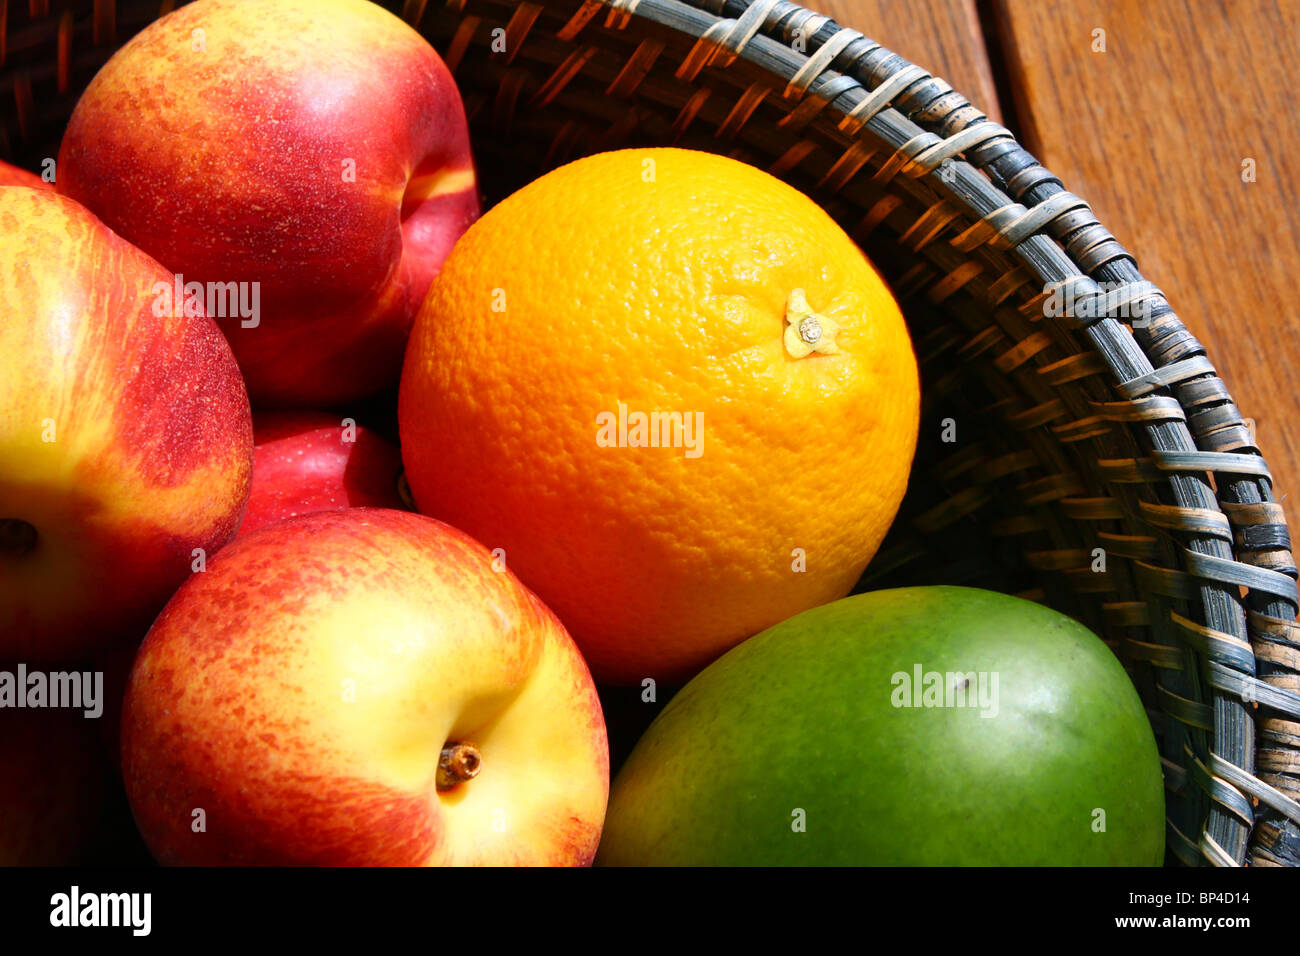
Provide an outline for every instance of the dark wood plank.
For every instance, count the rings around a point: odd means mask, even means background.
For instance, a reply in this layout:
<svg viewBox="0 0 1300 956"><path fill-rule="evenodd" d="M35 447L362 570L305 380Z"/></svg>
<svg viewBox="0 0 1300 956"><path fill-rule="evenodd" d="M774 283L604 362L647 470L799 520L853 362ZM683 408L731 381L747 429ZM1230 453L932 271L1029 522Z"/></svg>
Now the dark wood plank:
<svg viewBox="0 0 1300 956"><path fill-rule="evenodd" d="M1293 377L1300 357L1300 273L1296 262L1300 241L1300 128L1289 75L1300 56L1300 3L1295 0L1235 0L1231 3L1188 0L994 0L997 29L1013 90L1019 129L1027 148L1091 205L1100 219L1136 257L1146 277L1161 287L1188 328L1202 341L1245 416L1254 419L1261 448L1269 462L1279 497L1300 486L1300 393ZM1105 30L1105 52L1094 52L1094 30ZM1243 162L1254 161L1255 182L1243 181Z"/></svg>
<svg viewBox="0 0 1300 956"><path fill-rule="evenodd" d="M804 0L804 5L834 18L840 25L853 28L947 81L993 120L1001 121L998 98L974 0Z"/></svg>

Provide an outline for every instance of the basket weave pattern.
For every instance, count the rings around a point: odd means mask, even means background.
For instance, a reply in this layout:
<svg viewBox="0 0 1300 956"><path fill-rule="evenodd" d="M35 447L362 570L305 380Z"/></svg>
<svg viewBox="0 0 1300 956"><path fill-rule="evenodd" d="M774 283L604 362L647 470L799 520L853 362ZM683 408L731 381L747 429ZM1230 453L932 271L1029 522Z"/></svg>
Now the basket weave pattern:
<svg viewBox="0 0 1300 956"><path fill-rule="evenodd" d="M1296 574L1286 522L1252 434L1203 348L1088 206L950 85L856 32L785 0L401 0L385 3L435 43L462 87L490 200L561 163L599 150L640 145L678 145L727 153L780 176L816 199L873 257L901 297L922 366L925 420L908 502L863 584L970 583L1023 593L1071 613L1100 633L1125 662L1147 705L1165 762L1169 854L1188 865L1300 865L1300 650ZM56 154L58 138L79 93L113 50L171 4L79 1L60 13L34 0L10 4L0 37L0 153L33 168ZM1062 301L1093 306L1057 316L1050 304ZM944 427L956 429L956 442L940 441Z"/></svg>

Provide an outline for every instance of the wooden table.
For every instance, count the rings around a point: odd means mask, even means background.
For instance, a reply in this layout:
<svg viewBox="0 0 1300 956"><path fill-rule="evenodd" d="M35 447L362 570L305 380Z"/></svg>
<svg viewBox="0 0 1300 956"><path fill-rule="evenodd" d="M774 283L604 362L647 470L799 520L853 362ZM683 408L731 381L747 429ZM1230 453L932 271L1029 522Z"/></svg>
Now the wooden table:
<svg viewBox="0 0 1300 956"><path fill-rule="evenodd" d="M1255 420L1259 446L1269 462L1279 499L1300 486L1300 391L1288 374L1300 356L1300 125L1288 73L1300 59L1300 0L1235 0L1231 3L1165 0L807 0L813 6L948 80L980 108L1007 126L1070 190L1088 200L1098 217L1135 256L1145 276L1161 288L1187 327L1202 342L1245 416Z"/></svg>

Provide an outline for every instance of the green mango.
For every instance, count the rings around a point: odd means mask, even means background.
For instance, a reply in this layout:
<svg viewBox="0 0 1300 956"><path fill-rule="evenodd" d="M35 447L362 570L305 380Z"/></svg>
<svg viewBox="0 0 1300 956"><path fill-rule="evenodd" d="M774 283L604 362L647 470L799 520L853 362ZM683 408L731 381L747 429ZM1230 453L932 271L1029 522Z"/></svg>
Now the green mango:
<svg viewBox="0 0 1300 956"><path fill-rule="evenodd" d="M961 587L919 587L859 594L799 614L735 647L688 683L647 730L615 779L597 863L607 865L966 865L1154 866L1163 860L1165 829L1161 764L1151 726L1126 671L1102 641L1083 625L1049 608L1004 594Z"/></svg>

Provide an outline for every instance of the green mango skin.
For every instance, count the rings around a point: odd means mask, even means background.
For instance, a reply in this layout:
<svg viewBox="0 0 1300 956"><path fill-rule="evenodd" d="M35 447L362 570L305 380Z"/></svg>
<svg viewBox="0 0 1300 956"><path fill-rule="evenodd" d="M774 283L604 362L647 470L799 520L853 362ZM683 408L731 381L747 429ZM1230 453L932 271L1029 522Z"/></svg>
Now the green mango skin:
<svg viewBox="0 0 1300 956"><path fill-rule="evenodd" d="M1044 606L994 592L958 587L919 587L860 594L798 614L737 646L693 679L666 707L637 745L614 783L597 865L678 865L1153 866L1162 864L1165 838L1163 782L1156 742L1142 704L1123 667L1099 638L1081 624ZM899 672L912 676L917 663L927 671L984 673L997 676L997 716L982 717L975 693L967 707L894 707L904 689L890 679Z"/></svg>

